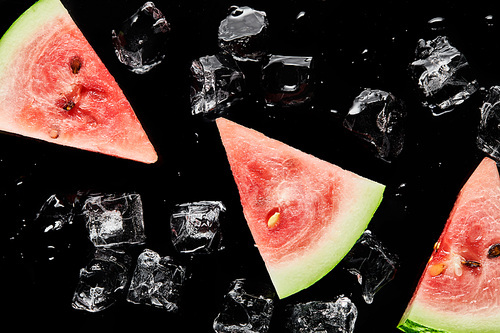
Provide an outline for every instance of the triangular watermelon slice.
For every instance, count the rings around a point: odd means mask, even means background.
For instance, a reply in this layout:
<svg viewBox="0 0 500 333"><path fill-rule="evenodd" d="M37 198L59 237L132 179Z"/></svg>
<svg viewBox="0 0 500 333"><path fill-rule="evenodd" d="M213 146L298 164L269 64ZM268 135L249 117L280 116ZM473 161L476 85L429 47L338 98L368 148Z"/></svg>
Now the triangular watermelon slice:
<svg viewBox="0 0 500 333"><path fill-rule="evenodd" d="M381 202L384 186L300 151L281 142L267 137L263 134L223 118L218 118L216 121L235 181L239 190L243 212L257 247L263 259L279 297L284 298L310 286L329 272L348 252L366 228L375 211Z"/></svg>
<svg viewBox="0 0 500 333"><path fill-rule="evenodd" d="M496 162L485 157L461 190L442 233L437 243L411 300L398 326L404 332L476 332L487 333L500 332L500 180Z"/></svg>
<svg viewBox="0 0 500 333"><path fill-rule="evenodd" d="M0 40L0 130L59 144L88 150L153 164L157 159L157 155L128 101L114 79L108 71L59 0L40 0L19 17Z"/></svg>

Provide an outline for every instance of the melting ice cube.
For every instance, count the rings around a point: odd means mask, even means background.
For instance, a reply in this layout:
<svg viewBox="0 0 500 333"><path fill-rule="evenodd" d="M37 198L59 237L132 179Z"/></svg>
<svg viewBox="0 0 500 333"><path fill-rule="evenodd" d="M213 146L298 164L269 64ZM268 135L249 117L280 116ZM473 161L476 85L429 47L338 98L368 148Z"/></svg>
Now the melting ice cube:
<svg viewBox="0 0 500 333"><path fill-rule="evenodd" d="M121 251L100 248L96 250L94 257L86 267L81 269L78 283L74 293L72 305L74 309L85 310L91 312L96 312L101 311L113 305L119 298L128 281L128 275L131 259L128 255Z"/></svg>
<svg viewBox="0 0 500 333"><path fill-rule="evenodd" d="M185 253L211 253L222 249L221 242L222 238L220 222L221 215L226 209L222 202L218 201L199 201L201 202L188 203L177 205L170 219L172 241L178 252Z"/></svg>
<svg viewBox="0 0 500 333"><path fill-rule="evenodd" d="M406 112L403 103L390 93L380 90L365 89L355 98L352 106L343 122L344 127L360 136L364 140L370 143L375 149L379 158L389 162L399 155L403 149L405 133L404 128L404 121L406 116Z"/></svg>
<svg viewBox="0 0 500 333"><path fill-rule="evenodd" d="M492 86L489 90L481 107L481 117L478 129L477 140L477 144L479 148L490 155L498 161L500 161L500 86Z"/></svg>
<svg viewBox="0 0 500 333"><path fill-rule="evenodd" d="M178 309L182 289L186 276L186 272L185 267L177 264L172 258L167 256L162 257L157 253L149 249L145 249L139 256L137 260L137 264L131 282L127 297L127 301L137 304L145 304L163 308L171 312L176 312Z"/></svg>
<svg viewBox="0 0 500 333"><path fill-rule="evenodd" d="M166 53L167 41L170 30L170 26L161 11L155 7L154 2L146 2L140 9L129 18L123 22L121 27L116 30L112 30L112 39L116 54L120 62L124 64L134 73L143 74L149 71L154 67L161 63L164 58Z"/></svg>
<svg viewBox="0 0 500 333"><path fill-rule="evenodd" d="M351 273L357 277L358 281L362 288L362 295L367 304L373 303L374 296L382 287L393 279L398 266L398 257L390 252L382 245L380 241L375 238L369 230L366 230L351 250L342 261L343 266Z"/></svg>
<svg viewBox="0 0 500 333"><path fill-rule="evenodd" d="M301 104L312 99L312 90L313 86L312 81L312 57L294 56L272 55L267 64L263 67L262 78L262 84L265 94L265 100L267 104L271 106L276 105L289 106Z"/></svg>
<svg viewBox="0 0 500 333"><path fill-rule="evenodd" d="M274 302L270 295L259 295L249 294L244 288L246 281L245 279L237 279L231 283L230 291L226 295L224 299L222 309L215 319L213 325L214 331L218 333L263 333L268 332L269 327L274 308Z"/></svg>
<svg viewBox="0 0 500 333"><path fill-rule="evenodd" d="M321 301L313 301L305 303L299 303L292 306L290 312L290 317L287 326L292 333L328 332L329 333L353 333L358 313L356 306L350 299L344 296L340 296L336 301L327 302Z"/></svg>
<svg viewBox="0 0 500 333"><path fill-rule="evenodd" d="M233 6L229 8L230 14L220 22L218 34L219 45L221 49L230 54L237 60L244 61L260 61L267 53L267 44L268 36L267 34L268 22L266 13L246 6L241 7Z"/></svg>
<svg viewBox="0 0 500 333"><path fill-rule="evenodd" d="M410 67L413 79L417 82L420 89L423 93L425 97L424 105L430 108L434 115L439 115L453 110L454 107L462 103L472 95L478 88L478 84L476 80L472 75L469 65L464 55L451 45L446 36L439 36L433 40L425 41L420 39L416 50L416 59L411 63Z"/></svg>
<svg viewBox="0 0 500 333"><path fill-rule="evenodd" d="M115 194L89 195L85 201L82 208L90 238L94 245L98 247L103 246L112 246L125 243L130 244L139 244L144 243L145 239L142 205L140 194L130 193L132 194Z"/></svg>
<svg viewBox="0 0 500 333"><path fill-rule="evenodd" d="M244 74L233 59L220 54L219 55L205 56L193 61L191 67L192 81L190 97L192 113L193 115L202 114L214 117L228 109L232 103L240 99L244 84Z"/></svg>

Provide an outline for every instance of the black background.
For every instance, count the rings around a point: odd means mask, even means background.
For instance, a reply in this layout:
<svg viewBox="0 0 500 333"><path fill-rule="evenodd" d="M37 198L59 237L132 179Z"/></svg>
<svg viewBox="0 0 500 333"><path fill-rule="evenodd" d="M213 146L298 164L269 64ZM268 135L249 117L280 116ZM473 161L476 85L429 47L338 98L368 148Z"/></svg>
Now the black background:
<svg viewBox="0 0 500 333"><path fill-rule="evenodd" d="M305 1L248 1L241 3L222 1L154 1L172 26L167 56L162 64L143 76L131 73L116 59L111 42L111 31L143 5L142 1L68 1L63 3L128 97L159 155L158 163L147 165L6 134L0 135L0 250L1 260L0 277L1 317L5 326L12 324L20 331L30 328L80 332L124 331L209 332L231 280L243 277L258 284L269 284L270 280L244 221L235 185L214 123L191 116L189 98L191 60L217 53L217 28L231 4L248 5L267 12L270 25L271 54L315 56L316 94L312 104L290 109L265 107L254 65L245 64L248 97L231 110L232 119L325 160L387 185L385 196L369 227L388 249L400 256L400 267L394 279L376 295L373 304L365 304L354 278L338 267L312 287L277 303L270 332L283 332L286 319L283 313L287 304L318 299L332 299L341 293L349 296L359 309L355 332L393 332L413 292L434 243L439 236L459 190L484 155L476 146L475 142L482 92L478 92L451 113L436 118L423 107L408 71L418 39L444 34L467 58L481 86L487 88L500 82L498 61L500 46L499 16L494 4L475 3L393 1L349 2L309 0ZM190 273L179 314L169 314L162 310L121 301L101 313L89 313L72 309L71 301L80 268L86 265L92 254L92 247L80 225L62 233L54 251L48 254L43 234L26 236L37 210L52 193L74 193L79 190L110 192L133 191L142 195L147 242L145 246L165 255L173 256L187 265ZM403 100L407 107L406 142L402 154L392 164L377 160L365 144L341 127L342 117L363 88L387 90ZM213 255L191 258L177 254L170 243L169 218L173 204L200 200L222 200L228 209L223 228L225 250ZM0 1L0 33L6 31L10 25L33 1ZM444 17L444 22L435 26L427 22L434 17ZM300 19L295 18L302 10L306 15Z"/></svg>

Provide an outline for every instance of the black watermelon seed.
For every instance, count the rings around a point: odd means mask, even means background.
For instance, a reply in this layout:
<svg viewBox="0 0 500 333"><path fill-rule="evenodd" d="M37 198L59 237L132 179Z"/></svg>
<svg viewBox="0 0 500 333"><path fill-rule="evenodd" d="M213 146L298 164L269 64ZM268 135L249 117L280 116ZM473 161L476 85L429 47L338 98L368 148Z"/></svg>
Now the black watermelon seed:
<svg viewBox="0 0 500 333"><path fill-rule="evenodd" d="M495 258L499 256L500 256L500 244L494 244L489 248L487 257L490 258Z"/></svg>

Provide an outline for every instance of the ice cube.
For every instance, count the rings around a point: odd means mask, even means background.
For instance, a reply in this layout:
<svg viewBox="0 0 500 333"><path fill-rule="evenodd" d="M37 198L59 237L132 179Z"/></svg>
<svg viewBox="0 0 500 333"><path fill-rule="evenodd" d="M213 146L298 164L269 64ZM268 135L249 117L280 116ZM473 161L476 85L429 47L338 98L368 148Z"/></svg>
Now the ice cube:
<svg viewBox="0 0 500 333"><path fill-rule="evenodd" d="M343 260L342 265L351 273L357 277L358 282L362 288L362 295L367 304L372 304L375 295L382 287L393 279L398 266L398 256L389 252L375 236L367 229L363 234Z"/></svg>
<svg viewBox="0 0 500 333"><path fill-rule="evenodd" d="M192 82L190 96L192 115L202 114L213 118L225 112L235 102L242 98L242 94L245 78L243 73L233 59L221 54L216 55L205 56L193 61L191 66Z"/></svg>
<svg viewBox="0 0 500 333"><path fill-rule="evenodd" d="M313 93L312 70L313 57L295 56L272 55L267 64L263 67L262 78L262 84L265 96L266 105L272 106L276 105L287 106L299 105L311 100Z"/></svg>
<svg viewBox="0 0 500 333"><path fill-rule="evenodd" d="M356 306L350 299L344 296L339 296L336 300L327 302L323 301L312 301L305 303L299 303L294 305L289 309L290 315L287 326L292 333L307 333L314 332L337 333L353 333L358 313Z"/></svg>
<svg viewBox="0 0 500 333"><path fill-rule="evenodd" d="M424 106L429 107L434 115L439 115L453 110L454 107L462 103L470 97L478 88L477 80L474 78L469 65L464 55L451 45L446 36L440 36L432 40L427 41L420 39L416 51L416 58L410 65L412 76L417 83L424 96Z"/></svg>
<svg viewBox="0 0 500 333"><path fill-rule="evenodd" d="M85 310L91 312L98 312L110 307L119 299L128 281L128 273L130 268L131 258L125 252L113 249L101 248L96 250L94 257L85 268L80 269L79 281L74 293L72 305L74 309Z"/></svg>
<svg viewBox="0 0 500 333"><path fill-rule="evenodd" d="M222 50L233 56L236 60L243 61L260 61L267 55L268 27L267 13L245 6L240 7L236 6L230 7L228 16L220 22L218 34L219 45Z"/></svg>
<svg viewBox="0 0 500 333"><path fill-rule="evenodd" d="M146 248L138 257L137 262L128 292L127 299L130 303L151 305L157 307L163 308L170 312L174 312L178 311L179 303L183 286L186 278L186 271L185 267L178 264L169 256L162 257L156 252Z"/></svg>
<svg viewBox="0 0 500 333"><path fill-rule="evenodd" d="M116 30L112 30L112 39L116 54L120 62L124 64L133 72L139 74L143 74L149 71L154 67L161 63L166 54L168 36L171 29L169 24L160 10L156 8L153 2L146 2L142 7L129 18L123 22L120 28Z"/></svg>
<svg viewBox="0 0 500 333"><path fill-rule="evenodd" d="M389 92L373 89L365 89L354 100L353 104L345 118L343 123L344 127L360 136L364 140L371 144L376 152L378 157L386 161L390 162L400 154L403 148L405 135L404 122L406 115L405 107L402 102Z"/></svg>
<svg viewBox="0 0 500 333"><path fill-rule="evenodd" d="M143 216L142 203L140 195L133 193L123 194L107 194L89 195L86 199L83 205L82 211L85 218L89 236L94 245L98 247L105 246L112 246L125 243L128 244L142 244L145 240Z"/></svg>
<svg viewBox="0 0 500 333"><path fill-rule="evenodd" d="M220 220L226 209L222 202L218 201L201 201L199 202L187 203L176 205L170 219L171 233L172 242L177 251L181 253L210 253L218 251L223 248L221 244L222 238Z"/></svg>
<svg viewBox="0 0 500 333"><path fill-rule="evenodd" d="M246 291L244 287L246 283L246 279L237 279L231 283L230 291L225 296L223 303L221 312L217 316L214 321L213 326L214 331L218 333L263 333L268 332L269 327L274 308L274 302L272 297L268 295L257 294L253 293L251 294Z"/></svg>
<svg viewBox="0 0 500 333"><path fill-rule="evenodd" d="M481 119L478 127L477 140L477 147L482 150L498 161L500 161L500 104L499 106L500 98L500 86L491 86L480 109L481 113Z"/></svg>

